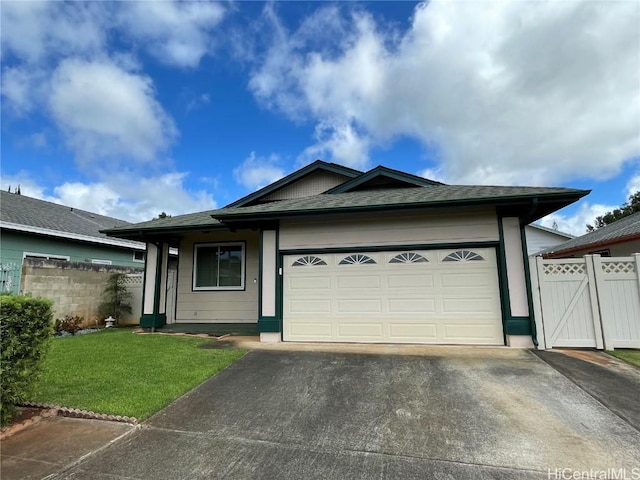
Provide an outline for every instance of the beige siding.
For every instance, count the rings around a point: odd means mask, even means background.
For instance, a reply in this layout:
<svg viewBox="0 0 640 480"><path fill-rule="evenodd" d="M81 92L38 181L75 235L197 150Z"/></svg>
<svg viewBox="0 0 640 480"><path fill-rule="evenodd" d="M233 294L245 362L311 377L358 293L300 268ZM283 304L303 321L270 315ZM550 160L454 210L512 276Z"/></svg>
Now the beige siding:
<svg viewBox="0 0 640 480"><path fill-rule="evenodd" d="M324 171L318 171L306 176L299 180L278 190L260 200L266 201L283 200L288 199L301 198L320 194L349 180L347 176Z"/></svg>
<svg viewBox="0 0 640 480"><path fill-rule="evenodd" d="M259 247L258 232L252 231L242 231L234 233L227 233L194 235L183 239L180 245L180 258L178 276L178 288L176 318L176 322L220 323L231 322L257 322L258 314L258 286L256 281L258 277ZM194 243L215 242L227 242L230 241L246 241L245 257L246 261L245 286L245 291L192 291L193 255Z"/></svg>
<svg viewBox="0 0 640 480"><path fill-rule="evenodd" d="M323 219L310 220L282 221L280 229L280 249L289 249L370 246L413 244L427 244L490 241L499 241L497 217L494 210L490 209L477 210L454 210L436 213L402 213L359 217L327 217Z"/></svg>
<svg viewBox="0 0 640 480"><path fill-rule="evenodd" d="M524 265L524 261L521 235L519 219L516 217L505 217L503 220L503 227L505 251L507 274L511 314L520 317L529 315L528 302Z"/></svg>

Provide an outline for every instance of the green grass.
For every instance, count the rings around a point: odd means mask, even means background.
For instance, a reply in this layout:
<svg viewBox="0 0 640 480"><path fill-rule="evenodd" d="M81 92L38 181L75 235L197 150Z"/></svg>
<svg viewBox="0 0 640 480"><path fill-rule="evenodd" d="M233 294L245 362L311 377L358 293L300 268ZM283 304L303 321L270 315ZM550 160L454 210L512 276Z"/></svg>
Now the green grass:
<svg viewBox="0 0 640 480"><path fill-rule="evenodd" d="M626 349L617 349L619 350L607 351L607 353L613 356L629 363L638 367L640 367L640 350Z"/></svg>
<svg viewBox="0 0 640 480"><path fill-rule="evenodd" d="M197 347L212 340L191 337L160 335L137 335L128 329L109 329L102 332L73 337L54 338L44 363L44 368L31 400L115 415L133 416L139 420L145 419L242 356L247 351L232 349L202 349Z"/></svg>

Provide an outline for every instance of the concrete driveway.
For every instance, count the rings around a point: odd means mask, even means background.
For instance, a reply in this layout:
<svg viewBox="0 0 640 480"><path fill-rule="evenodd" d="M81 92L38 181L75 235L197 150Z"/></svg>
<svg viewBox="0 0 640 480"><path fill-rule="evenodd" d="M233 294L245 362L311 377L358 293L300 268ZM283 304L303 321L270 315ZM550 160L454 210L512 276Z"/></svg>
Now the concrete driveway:
<svg viewBox="0 0 640 480"><path fill-rule="evenodd" d="M433 354L420 356L277 351L253 351L152 418L143 427L56 477L79 479L135 478L146 479L265 478L302 479L315 478L330 479L375 478L404 479L474 479L561 478L561 471L625 469L630 479L633 468L640 468L640 432L531 352L521 350L481 349L432 349Z"/></svg>

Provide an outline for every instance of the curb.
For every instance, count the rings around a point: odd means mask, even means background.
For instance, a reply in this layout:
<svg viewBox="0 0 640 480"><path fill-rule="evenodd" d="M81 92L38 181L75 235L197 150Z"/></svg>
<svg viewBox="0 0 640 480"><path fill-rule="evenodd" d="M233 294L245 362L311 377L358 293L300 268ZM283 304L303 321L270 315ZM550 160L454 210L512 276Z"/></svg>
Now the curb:
<svg viewBox="0 0 640 480"><path fill-rule="evenodd" d="M45 418L59 416L73 418L87 419L109 421L137 425L139 424L137 418L117 415L102 414L90 411L79 409L64 407L58 405L33 402L23 402L15 405L19 407L33 408L42 410L39 414L32 417L21 423L2 428L0 431L0 439L3 440L26 428L35 424Z"/></svg>

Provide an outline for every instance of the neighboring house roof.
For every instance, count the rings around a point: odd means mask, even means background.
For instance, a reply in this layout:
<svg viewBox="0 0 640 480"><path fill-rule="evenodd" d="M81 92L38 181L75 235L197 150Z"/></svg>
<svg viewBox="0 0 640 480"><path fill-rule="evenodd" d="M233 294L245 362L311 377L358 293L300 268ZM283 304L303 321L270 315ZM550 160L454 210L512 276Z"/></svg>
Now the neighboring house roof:
<svg viewBox="0 0 640 480"><path fill-rule="evenodd" d="M543 251L538 254L547 257L554 257L568 255L581 250L602 248L611 245L628 241L640 239L640 211L600 228L594 231Z"/></svg>
<svg viewBox="0 0 640 480"><path fill-rule="evenodd" d="M349 178L354 178L360 176L363 172L333 163L328 163L321 160L317 160L312 163L262 188L226 206L225 208L245 206L257 201L261 198L266 196L312 173L320 170L332 173L343 175Z"/></svg>
<svg viewBox="0 0 640 480"><path fill-rule="evenodd" d="M348 192L337 194L325 194L242 207L231 207L175 217L170 217L108 230L107 234L127 238L142 238L146 235L150 235L191 230L210 230L226 228L225 224L247 221L272 220L290 216L305 216L332 213L342 213L372 211L389 211L414 208L438 208L464 206L502 206L519 212L526 211L528 223L571 203L589 193L589 191L565 188L479 186L443 185L433 185L428 187Z"/></svg>
<svg viewBox="0 0 640 480"><path fill-rule="evenodd" d="M120 228L131 224L122 220L26 196L2 191L0 198L0 228L9 230L102 244L144 250L145 245L139 242L108 237L101 230L112 228Z"/></svg>
<svg viewBox="0 0 640 480"><path fill-rule="evenodd" d="M546 227L533 223L527 226L543 231L567 238L567 239L571 239L575 238L575 236L571 234L554 229Z"/></svg>

